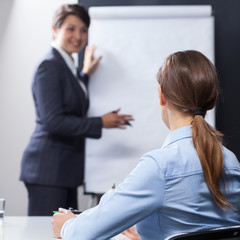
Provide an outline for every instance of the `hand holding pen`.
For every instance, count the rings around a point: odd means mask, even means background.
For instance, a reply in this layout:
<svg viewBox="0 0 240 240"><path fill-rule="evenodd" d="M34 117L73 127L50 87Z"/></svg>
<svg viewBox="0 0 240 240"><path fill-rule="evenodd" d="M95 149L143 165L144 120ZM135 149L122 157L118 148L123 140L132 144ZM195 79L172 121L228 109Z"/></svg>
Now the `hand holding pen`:
<svg viewBox="0 0 240 240"><path fill-rule="evenodd" d="M133 115L125 114L119 114L120 108L118 109L113 111L102 116L103 127L106 128L118 128L125 129L126 127L126 125L132 126L130 122L128 121L132 121L134 120L132 116Z"/></svg>
<svg viewBox="0 0 240 240"><path fill-rule="evenodd" d="M76 217L76 216L72 211L72 209L68 210L63 208L59 208L58 211L54 211L54 213L53 218L51 222L54 235L58 238L61 238L61 230L66 221L68 221L68 220Z"/></svg>
<svg viewBox="0 0 240 240"><path fill-rule="evenodd" d="M76 209L74 209L70 207L68 208L70 209L67 209L68 210L72 212L73 214L77 215L82 213L82 212ZM54 215L56 213L60 213L60 211L53 211ZM58 208L60 209L63 210L67 210L62 208Z"/></svg>

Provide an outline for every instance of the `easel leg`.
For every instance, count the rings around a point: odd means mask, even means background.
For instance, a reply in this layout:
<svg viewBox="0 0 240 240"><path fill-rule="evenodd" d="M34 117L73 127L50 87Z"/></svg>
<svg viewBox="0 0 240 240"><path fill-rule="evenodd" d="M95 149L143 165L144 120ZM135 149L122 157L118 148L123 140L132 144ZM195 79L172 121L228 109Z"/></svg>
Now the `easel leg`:
<svg viewBox="0 0 240 240"><path fill-rule="evenodd" d="M90 199L89 202L89 206L87 207L91 208L97 206L99 202L101 197L102 197L103 194L92 194Z"/></svg>

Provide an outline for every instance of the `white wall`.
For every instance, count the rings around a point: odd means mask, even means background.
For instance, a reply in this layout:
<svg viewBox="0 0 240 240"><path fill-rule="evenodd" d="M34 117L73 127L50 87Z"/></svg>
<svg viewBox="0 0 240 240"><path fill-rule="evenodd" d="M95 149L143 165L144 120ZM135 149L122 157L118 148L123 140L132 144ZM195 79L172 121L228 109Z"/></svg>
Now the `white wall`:
<svg viewBox="0 0 240 240"><path fill-rule="evenodd" d="M6 198L6 215L27 215L27 192L23 183L18 180L20 171L20 166L22 154L28 142L35 125L35 119L33 102L31 92L31 82L34 69L37 63L44 54L48 51L52 38L51 25L54 12L62 3L77 3L78 0L0 0L0 96L0 167L0 198ZM82 195L82 189L80 189L79 198L80 196L79 207L83 211L88 205L89 197Z"/></svg>

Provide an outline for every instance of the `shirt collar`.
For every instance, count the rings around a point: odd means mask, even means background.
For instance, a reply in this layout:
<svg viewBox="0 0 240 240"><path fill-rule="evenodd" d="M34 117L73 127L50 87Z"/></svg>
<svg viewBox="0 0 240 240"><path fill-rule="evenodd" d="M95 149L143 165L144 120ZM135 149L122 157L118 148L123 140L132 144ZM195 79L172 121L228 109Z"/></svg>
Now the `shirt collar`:
<svg viewBox="0 0 240 240"><path fill-rule="evenodd" d="M172 144L172 143L184 138L191 138L192 136L192 126L184 126L186 127L179 128L175 130L170 133L169 133L162 146L162 148L164 148L171 144Z"/></svg>
<svg viewBox="0 0 240 240"><path fill-rule="evenodd" d="M74 63L74 60L72 58L67 52L57 45L55 41L53 41L51 45L53 47L58 51L64 60L71 71L76 78L77 74L77 70L76 67Z"/></svg>

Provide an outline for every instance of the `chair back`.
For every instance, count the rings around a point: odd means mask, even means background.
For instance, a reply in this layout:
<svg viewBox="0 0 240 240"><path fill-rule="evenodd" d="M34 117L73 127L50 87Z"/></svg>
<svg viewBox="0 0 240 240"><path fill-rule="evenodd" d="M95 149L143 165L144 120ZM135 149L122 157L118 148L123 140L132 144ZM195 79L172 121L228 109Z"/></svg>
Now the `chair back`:
<svg viewBox="0 0 240 240"><path fill-rule="evenodd" d="M198 231L197 232L185 233L181 233L172 235L164 239L165 240L211 240L240 240L240 225L236 226L232 226L216 228Z"/></svg>

